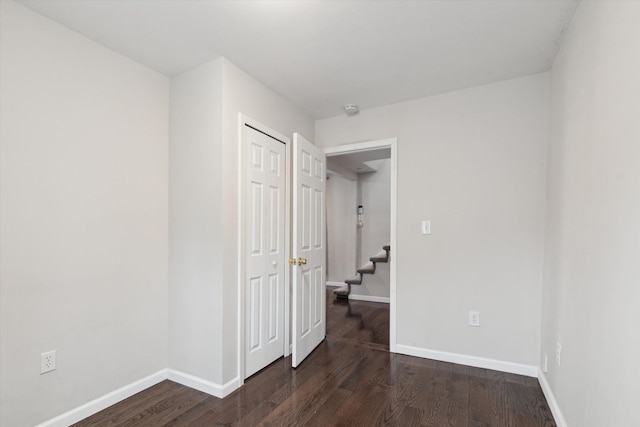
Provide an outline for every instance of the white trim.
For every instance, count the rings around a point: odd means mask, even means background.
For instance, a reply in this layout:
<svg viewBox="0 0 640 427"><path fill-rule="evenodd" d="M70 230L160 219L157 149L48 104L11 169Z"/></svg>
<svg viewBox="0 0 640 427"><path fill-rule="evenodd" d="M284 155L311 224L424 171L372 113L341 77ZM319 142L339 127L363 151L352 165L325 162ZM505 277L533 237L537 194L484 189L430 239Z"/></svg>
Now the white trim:
<svg viewBox="0 0 640 427"><path fill-rule="evenodd" d="M550 386L546 378L546 374L539 369L538 372L538 379L542 390L545 397L550 408L555 421L558 427L567 427L568 425L560 409L560 407Z"/></svg>
<svg viewBox="0 0 640 427"><path fill-rule="evenodd" d="M329 157L342 154L359 152L364 151L368 151L374 149L391 147L393 143L397 142L397 138L391 138L387 139L354 143L324 148L325 155Z"/></svg>
<svg viewBox="0 0 640 427"><path fill-rule="evenodd" d="M397 347L397 353L424 358L453 363L505 372L533 377L538 377L538 367L531 365L527 365L504 361L468 355L433 350L398 344Z"/></svg>
<svg viewBox="0 0 640 427"><path fill-rule="evenodd" d="M244 282L245 278L244 237L244 167L244 140L245 136L244 129L245 120L242 114L239 114L238 125L238 158L237 177L238 183L237 204L238 202L237 245L238 269L237 274L238 278L237 283L237 302L238 306L237 313L237 375L242 385L243 383L245 369L244 358L244 312L243 308L244 304Z"/></svg>
<svg viewBox="0 0 640 427"><path fill-rule="evenodd" d="M222 399L230 394L242 385L239 376L222 385L196 376L171 369L167 370L168 379L172 381Z"/></svg>
<svg viewBox="0 0 640 427"><path fill-rule="evenodd" d="M245 212L244 205L244 178L246 173L245 164L245 130L248 125L284 143L286 156L285 161L286 176L285 191L286 196L285 203L285 260L290 259L290 200L291 186L290 182L291 166L291 139L260 123L239 112L238 117L238 207L238 227L237 231L238 261L238 314L237 321L238 327L237 334L238 338L237 345L237 377L240 386L244 384L245 374L245 365L244 344L245 340L244 327L245 313L244 294L245 272L246 262L244 254L244 240L245 236L244 227ZM290 297L290 283L289 274L285 274L284 311L285 320L283 353L286 358L290 353L290 321L289 317Z"/></svg>
<svg viewBox="0 0 640 427"><path fill-rule="evenodd" d="M390 242L391 249L390 256L390 295L389 299L390 307L390 333L389 350L394 353L398 352L397 347L396 295L397 283L397 273L396 260L398 251L397 242L397 204L398 182L397 155L397 138L390 138L388 139L379 140L329 147L324 149L325 154L329 157L338 155L388 147L391 149L390 158Z"/></svg>
<svg viewBox="0 0 640 427"><path fill-rule="evenodd" d="M245 174L244 163L244 150L245 128L246 118L241 114L238 115L238 165L237 169L238 189L237 197L238 209L237 238L238 258L237 305L238 303L237 316L237 376L240 380L240 385L244 384L244 374L245 370L244 355L244 292L245 272L246 266L244 254L244 220L245 216L244 209L244 178Z"/></svg>
<svg viewBox="0 0 640 427"><path fill-rule="evenodd" d="M326 286L337 287L345 286L347 284L343 282L327 281L326 281Z"/></svg>
<svg viewBox="0 0 640 427"><path fill-rule="evenodd" d="M37 427L65 427L76 423L125 399L158 383L167 379L167 370L164 369L153 374L113 391L86 403L38 425Z"/></svg>
<svg viewBox="0 0 640 427"><path fill-rule="evenodd" d="M360 295L352 293L349 295L349 299L354 300L385 303L390 304L390 298L386 297L373 296L369 295ZM341 287L346 285L344 282L326 281L326 286L335 287Z"/></svg>
<svg viewBox="0 0 640 427"><path fill-rule="evenodd" d="M349 296L350 301L351 300L355 300L372 302L385 303L389 304L390 302L390 298L386 297L373 296L369 295L360 295L351 293Z"/></svg>
<svg viewBox="0 0 640 427"><path fill-rule="evenodd" d="M292 285L291 274L292 270L288 262L291 256L291 231L292 223L291 219L292 213L292 161L293 145L290 139L286 138L285 159L285 167L286 171L285 184L285 237L284 241L285 253L285 285L284 320L285 324L284 331L284 357L288 357L292 353L291 342L291 283Z"/></svg>
<svg viewBox="0 0 640 427"><path fill-rule="evenodd" d="M398 166L397 139L393 138L390 143L391 153L390 164L391 162L390 179L390 242L391 250L389 254L390 262L390 352L397 352L396 316L397 300L396 301L397 278L397 263L396 261L398 252L397 239L397 207L398 185Z"/></svg>

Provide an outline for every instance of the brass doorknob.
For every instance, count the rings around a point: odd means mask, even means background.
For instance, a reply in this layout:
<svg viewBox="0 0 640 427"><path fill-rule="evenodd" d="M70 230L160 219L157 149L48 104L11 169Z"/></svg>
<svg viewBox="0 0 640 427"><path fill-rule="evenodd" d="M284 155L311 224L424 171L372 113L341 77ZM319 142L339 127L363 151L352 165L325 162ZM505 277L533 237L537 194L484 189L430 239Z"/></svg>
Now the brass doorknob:
<svg viewBox="0 0 640 427"><path fill-rule="evenodd" d="M299 265L306 265L307 263L307 259L306 259L299 257L297 261Z"/></svg>
<svg viewBox="0 0 640 427"><path fill-rule="evenodd" d="M289 258L289 264L294 265L298 264L297 263L297 260L294 258Z"/></svg>

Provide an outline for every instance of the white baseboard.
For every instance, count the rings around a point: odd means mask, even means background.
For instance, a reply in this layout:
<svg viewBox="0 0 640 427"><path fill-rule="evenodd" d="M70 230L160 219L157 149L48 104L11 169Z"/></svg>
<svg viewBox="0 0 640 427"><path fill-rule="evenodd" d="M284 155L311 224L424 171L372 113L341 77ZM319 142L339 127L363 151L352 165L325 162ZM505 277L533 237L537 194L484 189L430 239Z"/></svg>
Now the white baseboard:
<svg viewBox="0 0 640 427"><path fill-rule="evenodd" d="M326 286L335 287L339 287L347 285L343 282L326 281Z"/></svg>
<svg viewBox="0 0 640 427"><path fill-rule="evenodd" d="M433 350L398 344L396 346L396 353L431 359L441 361L482 368L489 369L533 377L538 377L538 367L531 365L527 365L510 362L467 355Z"/></svg>
<svg viewBox="0 0 640 427"><path fill-rule="evenodd" d="M149 376L125 386L62 414L54 418L40 424L36 427L67 427L86 418L162 381L167 379L214 396L220 398L227 396L241 386L240 382L237 377L223 385L222 385L188 374L169 369L164 369Z"/></svg>
<svg viewBox="0 0 640 427"><path fill-rule="evenodd" d="M385 303L390 304L390 297L382 297L366 295L359 295L351 293L349 296L349 299L354 300ZM333 287L339 287L347 285L343 282L326 281L326 286Z"/></svg>
<svg viewBox="0 0 640 427"><path fill-rule="evenodd" d="M105 395L91 401L38 425L37 427L67 427L88 417L139 392L167 379L167 370L164 369L149 376L120 388Z"/></svg>
<svg viewBox="0 0 640 427"><path fill-rule="evenodd" d="M390 302L390 298L388 297L382 297L366 295L359 295L351 293L350 295L349 293L349 299L352 300L366 301L373 302L387 303L388 305Z"/></svg>
<svg viewBox="0 0 640 427"><path fill-rule="evenodd" d="M219 398L223 398L239 388L241 384L238 377L237 377L222 385L193 375L170 369L168 369L168 379L183 385L203 392Z"/></svg>
<svg viewBox="0 0 640 427"><path fill-rule="evenodd" d="M542 390L545 397L550 408L555 421L558 427L567 427L567 424L561 411L558 403L556 399L546 378L546 374L539 370L538 375L538 379Z"/></svg>
<svg viewBox="0 0 640 427"><path fill-rule="evenodd" d="M164 369L71 410L38 425L37 427L67 427L84 419L162 381L167 379L222 399L241 386L238 376L222 385L192 375L169 369ZM506 372L534 377L538 377L541 387L558 427L568 427L544 373L537 367L498 360L445 352L397 344L396 353L425 358Z"/></svg>

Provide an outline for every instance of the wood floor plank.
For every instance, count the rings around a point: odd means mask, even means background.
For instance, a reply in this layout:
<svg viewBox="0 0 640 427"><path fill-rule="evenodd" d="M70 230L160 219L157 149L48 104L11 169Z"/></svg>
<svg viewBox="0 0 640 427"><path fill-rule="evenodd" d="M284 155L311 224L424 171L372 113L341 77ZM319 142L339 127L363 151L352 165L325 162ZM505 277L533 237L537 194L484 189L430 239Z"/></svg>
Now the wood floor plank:
<svg viewBox="0 0 640 427"><path fill-rule="evenodd" d="M455 364L451 364L452 369L451 372L452 375L450 383L448 385L448 413L454 425L466 425L469 417L469 380L469 367Z"/></svg>
<svg viewBox="0 0 640 427"><path fill-rule="evenodd" d="M291 358L281 358L246 380L244 385L223 400L169 381L160 383L80 422L75 426L153 426L190 427L274 425L281 426L377 426L530 427L554 427L553 418L536 379L517 375L402 355L388 353L388 305L359 301L333 303L333 296L327 293L327 337L296 370L291 368Z"/></svg>
<svg viewBox="0 0 640 427"><path fill-rule="evenodd" d="M202 422L203 419L210 420L215 420L218 416L220 399L210 396L209 397L182 414L178 414L172 419L167 422L165 426L175 427L182 426L189 426L198 427L208 425L212 423L206 424Z"/></svg>
<svg viewBox="0 0 640 427"><path fill-rule="evenodd" d="M356 359L352 359L351 362L353 364L354 368L349 375L344 377L340 387L347 390L356 392L365 382L369 381L370 377L375 374L376 370L379 369L379 364L382 357L381 352L370 351L362 351Z"/></svg>
<svg viewBox="0 0 640 427"><path fill-rule="evenodd" d="M169 381L164 381L151 387L101 411L103 416L101 420L88 423L87 418L73 425L76 427L95 426L103 427L121 425L129 418L136 415L150 407L154 406L168 395L176 393L188 388L179 384Z"/></svg>
<svg viewBox="0 0 640 427"><path fill-rule="evenodd" d="M164 399L151 406L120 424L122 427L149 426L164 425L171 421L178 414L186 412L201 401L207 398L206 394L193 389L187 389L179 392L170 394Z"/></svg>
<svg viewBox="0 0 640 427"><path fill-rule="evenodd" d="M511 382L507 382L506 385L510 408L513 412L513 416L516 424L523 427L532 427L540 425L539 420L546 426L556 426L553 420L545 410L544 401L541 391L538 393L539 386L526 386L521 383Z"/></svg>
<svg viewBox="0 0 640 427"><path fill-rule="evenodd" d="M382 392L363 387L353 391L352 397L341 406L334 416L335 421L334 425L346 426L375 425L375 421L378 416L381 409L379 405L382 400Z"/></svg>
<svg viewBox="0 0 640 427"><path fill-rule="evenodd" d="M461 423L460 418L457 413L452 413L451 408L452 401L450 396L451 382L452 378L451 374L447 375L441 372L434 371L426 387L426 392L421 405L422 412L421 425L434 426L461 426L467 424L466 419Z"/></svg>
<svg viewBox="0 0 640 427"><path fill-rule="evenodd" d="M513 425L513 413L509 407L506 385L505 373L478 368L471 368L471 390L469 407L472 414L472 419L494 426L509 426Z"/></svg>
<svg viewBox="0 0 640 427"><path fill-rule="evenodd" d="M309 369L306 369L312 373L312 377L305 381L292 392L290 396L273 410L264 420L265 423L271 423L275 425L280 425L284 422L292 417L303 424L311 418L313 414L317 412L329 398L342 382L342 378L350 374L355 368L352 361L362 353L355 351L337 360L340 362L334 365L329 369L318 369L314 372Z"/></svg>
<svg viewBox="0 0 640 427"><path fill-rule="evenodd" d="M308 426L312 426L323 427L336 424L336 417L335 415L345 403L352 397L353 393L348 390L337 388L331 395L327 401L326 401L321 409L315 411L309 419L307 423Z"/></svg>
<svg viewBox="0 0 640 427"><path fill-rule="evenodd" d="M410 406L404 406L399 420L397 425L404 426L420 426L421 412L420 410Z"/></svg>

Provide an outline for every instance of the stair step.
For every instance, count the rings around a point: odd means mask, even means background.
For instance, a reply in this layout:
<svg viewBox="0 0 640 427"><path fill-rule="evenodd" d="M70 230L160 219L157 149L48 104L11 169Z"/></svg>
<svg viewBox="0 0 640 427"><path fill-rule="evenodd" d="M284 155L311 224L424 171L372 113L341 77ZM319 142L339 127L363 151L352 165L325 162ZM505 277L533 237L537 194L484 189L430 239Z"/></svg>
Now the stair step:
<svg viewBox="0 0 640 427"><path fill-rule="evenodd" d="M348 285L345 285L334 290L333 293L339 298L348 298L349 294L350 294L350 290Z"/></svg>
<svg viewBox="0 0 640 427"><path fill-rule="evenodd" d="M348 299L348 295L350 294L350 285L361 285L363 280L363 274L374 274L376 270L376 262L388 262L389 258L390 244L388 244L383 246L383 250L370 258L370 262L364 265L357 270L359 276L345 280L346 286L343 286L333 291L337 298Z"/></svg>
<svg viewBox="0 0 640 427"><path fill-rule="evenodd" d="M388 256L388 252L383 250L378 253L372 257L370 259L371 262L376 263L380 262L384 263L388 262L389 258Z"/></svg>
<svg viewBox="0 0 640 427"><path fill-rule="evenodd" d="M345 280L346 285L347 284L350 284L361 285L362 281L362 276L360 273L360 275L350 279Z"/></svg>
<svg viewBox="0 0 640 427"><path fill-rule="evenodd" d="M366 264L358 269L357 272L361 274L374 274L376 268L374 263L372 262L370 262Z"/></svg>

